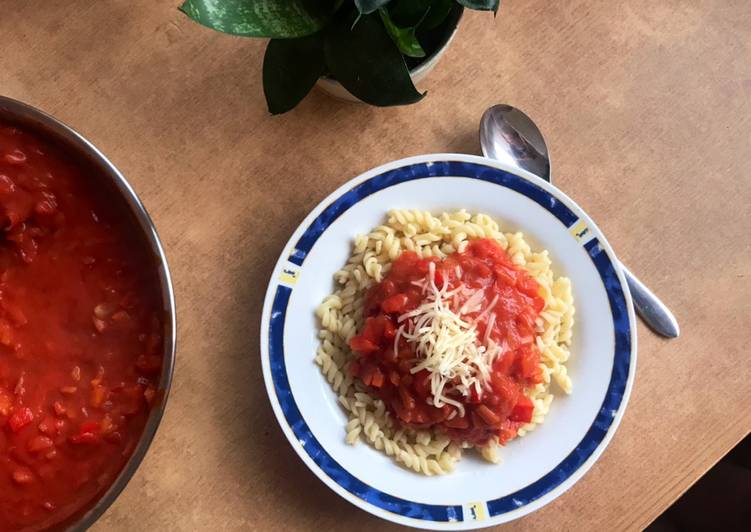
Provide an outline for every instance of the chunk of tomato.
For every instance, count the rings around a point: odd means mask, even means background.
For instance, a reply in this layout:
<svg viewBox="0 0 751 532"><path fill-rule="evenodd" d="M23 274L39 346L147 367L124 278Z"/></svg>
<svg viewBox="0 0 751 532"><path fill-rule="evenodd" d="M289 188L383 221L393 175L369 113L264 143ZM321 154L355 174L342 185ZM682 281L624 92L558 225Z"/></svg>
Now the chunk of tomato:
<svg viewBox="0 0 751 532"><path fill-rule="evenodd" d="M352 351L363 354L373 353L379 349L379 346L371 340L363 336L353 336L350 341L349 344Z"/></svg>
<svg viewBox="0 0 751 532"><path fill-rule="evenodd" d="M380 369L380 368L376 367L371 378L370 382L370 386L377 388L381 388L383 386L385 379L384 375Z"/></svg>
<svg viewBox="0 0 751 532"><path fill-rule="evenodd" d="M535 297L539 296L539 285L535 279L530 276L526 274L522 274L517 277L516 288L521 292L526 295L530 297Z"/></svg>
<svg viewBox="0 0 751 532"><path fill-rule="evenodd" d="M539 351L535 345L525 345L519 349L517 360L517 373L520 378L530 382L539 382L541 379L539 363L540 365L540 356Z"/></svg>
<svg viewBox="0 0 751 532"><path fill-rule="evenodd" d="M510 374L513 368L516 357L516 351L507 350L494 364L494 371L502 374L506 375Z"/></svg>
<svg viewBox="0 0 751 532"><path fill-rule="evenodd" d="M509 267L504 265L497 265L494 270L497 280L504 285L510 286L514 286L516 282L517 271L513 267Z"/></svg>
<svg viewBox="0 0 751 532"><path fill-rule="evenodd" d="M384 300L381 304L381 308L384 313L391 314L399 314L404 312L406 306L408 301L407 295L403 293L398 293L391 296Z"/></svg>
<svg viewBox="0 0 751 532"><path fill-rule="evenodd" d="M416 403L414 398L403 383L407 379L402 379L402 384L398 389L400 397L404 406L405 410L410 411L415 409Z"/></svg>
<svg viewBox="0 0 751 532"><path fill-rule="evenodd" d="M534 405L531 399L522 394L513 409L509 417L513 421L527 423L531 422L534 410Z"/></svg>
<svg viewBox="0 0 751 532"><path fill-rule="evenodd" d="M509 412L518 399L520 392L519 387L512 377L494 371L491 375L491 384L496 396L498 397L498 402L497 411L502 411Z"/></svg>
<svg viewBox="0 0 751 532"><path fill-rule="evenodd" d="M370 363L367 363L362 365L360 369L359 376L362 382L367 386L371 386L375 373L378 368L374 365Z"/></svg>

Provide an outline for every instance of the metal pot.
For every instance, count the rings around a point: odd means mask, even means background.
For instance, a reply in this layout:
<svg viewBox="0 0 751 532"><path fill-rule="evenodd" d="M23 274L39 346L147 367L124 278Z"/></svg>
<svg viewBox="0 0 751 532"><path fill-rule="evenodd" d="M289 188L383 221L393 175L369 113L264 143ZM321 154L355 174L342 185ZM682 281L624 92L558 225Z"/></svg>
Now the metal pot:
<svg viewBox="0 0 751 532"><path fill-rule="evenodd" d="M112 189L131 213L142 233L143 241L150 247L160 286L164 326L163 335L164 339L162 372L157 397L157 402L153 405L140 439L133 453L111 486L105 490L90 508L73 516L62 525L73 531L83 531L93 524L113 502L125 487L142 461L152 441L164 411L174 371L176 338L175 305L173 288L165 255L153 223L135 192L122 174L97 148L76 131L49 115L29 105L0 95L0 121L16 125L21 128L36 132L90 163L101 178L108 181Z"/></svg>

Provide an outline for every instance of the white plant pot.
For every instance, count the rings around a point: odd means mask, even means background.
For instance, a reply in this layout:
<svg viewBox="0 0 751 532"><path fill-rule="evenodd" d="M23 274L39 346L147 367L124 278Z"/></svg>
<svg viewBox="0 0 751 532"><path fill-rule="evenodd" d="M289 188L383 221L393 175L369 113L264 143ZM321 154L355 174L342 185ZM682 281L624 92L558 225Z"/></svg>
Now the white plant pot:
<svg viewBox="0 0 751 532"><path fill-rule="evenodd" d="M424 61L414 68L410 70L410 76L416 87L424 78L425 79L443 56L446 50L453 40L458 28L458 25L463 15L462 11L457 18L456 23L442 46L437 49ZM353 95L336 80L330 77L323 77L318 80L316 84L322 91L335 98L353 102L363 103L360 99Z"/></svg>

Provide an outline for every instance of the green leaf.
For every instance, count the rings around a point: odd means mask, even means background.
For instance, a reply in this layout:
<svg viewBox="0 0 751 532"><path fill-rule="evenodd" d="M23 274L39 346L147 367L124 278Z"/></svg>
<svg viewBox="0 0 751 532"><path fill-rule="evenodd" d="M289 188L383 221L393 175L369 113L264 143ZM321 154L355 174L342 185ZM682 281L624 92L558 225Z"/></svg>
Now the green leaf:
<svg viewBox="0 0 751 532"><path fill-rule="evenodd" d="M186 0L180 7L181 11L200 24L224 33L252 37L293 38L312 34L320 30L327 22L331 7L329 2L317 2L313 0Z"/></svg>
<svg viewBox="0 0 751 532"><path fill-rule="evenodd" d="M372 105L381 106L404 105L418 102L423 96L414 87L402 54L389 36L377 15L361 15L357 24L353 27L354 20L358 14L356 12L347 16L337 17L326 32L324 46L327 67L333 76L352 94L363 101Z"/></svg>
<svg viewBox="0 0 751 532"><path fill-rule="evenodd" d="M385 27L390 36L401 52L403 54L412 57L423 57L426 55L417 38L415 32L416 27L404 28L398 27L391 19L388 12L385 8L380 8L378 12Z"/></svg>
<svg viewBox="0 0 751 532"><path fill-rule="evenodd" d="M454 0L392 0L388 7L389 13L392 19L398 26L403 27L419 26L420 29L424 28L429 29L435 28L445 20L454 4Z"/></svg>
<svg viewBox="0 0 751 532"><path fill-rule="evenodd" d="M293 39L272 39L266 49L263 66L263 87L269 111L273 114L278 114L286 112L294 108L309 92L320 76L324 74L326 69L323 48L323 36L320 32L309 36Z"/></svg>
<svg viewBox="0 0 751 532"><path fill-rule="evenodd" d="M369 14L374 12L381 7L387 4L391 0L353 0L359 12L363 14Z"/></svg>
<svg viewBox="0 0 751 532"><path fill-rule="evenodd" d="M472 9L479 10L484 10L497 12L500 4L500 0L457 0L457 2L465 7Z"/></svg>
<svg viewBox="0 0 751 532"><path fill-rule="evenodd" d="M450 13L455 4L453 0L433 0L431 6L430 10L421 25L421 27L428 29L434 29L444 22Z"/></svg>

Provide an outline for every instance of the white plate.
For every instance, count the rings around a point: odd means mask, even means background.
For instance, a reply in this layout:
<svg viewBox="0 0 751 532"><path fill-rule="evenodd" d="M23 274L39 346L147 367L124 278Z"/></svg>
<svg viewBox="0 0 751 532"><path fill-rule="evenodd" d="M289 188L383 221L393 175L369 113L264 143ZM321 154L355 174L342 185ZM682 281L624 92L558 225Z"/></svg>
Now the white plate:
<svg viewBox="0 0 751 532"><path fill-rule="evenodd" d="M387 163L348 182L319 204L295 231L277 263L266 294L261 327L261 354L266 386L276 417L295 451L323 482L353 504L375 515L404 525L443 530L480 528L512 520L540 508L567 490L590 468L610 441L624 412L634 378L636 361L636 333L630 295L612 249L589 217L566 195L537 177L480 157L441 153ZM573 394L556 397L543 425L502 449L503 464L491 466L466 452L453 473L444 476L424 477L399 467L391 459L363 443L351 447L344 442L346 418L335 395L313 361L318 344L314 309L334 289L332 276L349 258L353 237L382 223L390 208L429 210L434 213L462 208L495 216L504 231L523 231L533 248L549 249L556 274L571 278L576 307L576 323L568 370L574 384Z"/></svg>

